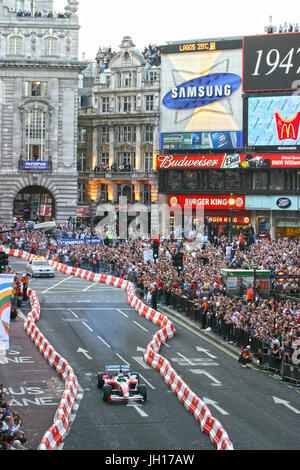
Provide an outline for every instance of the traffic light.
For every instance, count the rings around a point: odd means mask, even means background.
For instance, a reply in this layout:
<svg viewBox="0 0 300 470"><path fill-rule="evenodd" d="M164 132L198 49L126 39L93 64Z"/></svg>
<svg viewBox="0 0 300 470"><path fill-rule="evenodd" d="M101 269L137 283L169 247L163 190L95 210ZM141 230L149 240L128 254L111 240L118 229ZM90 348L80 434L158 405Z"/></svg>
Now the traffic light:
<svg viewBox="0 0 300 470"><path fill-rule="evenodd" d="M6 266L8 266L8 255L6 253L2 252L0 252L0 273L2 273L5 269Z"/></svg>
<svg viewBox="0 0 300 470"><path fill-rule="evenodd" d="M175 265L177 269L178 273L180 273L183 269L183 255L184 257L183 253L178 252L175 256Z"/></svg>
<svg viewBox="0 0 300 470"><path fill-rule="evenodd" d="M160 244L158 240L154 240L153 243L152 248L153 246L153 259L158 259L159 253L159 244Z"/></svg>

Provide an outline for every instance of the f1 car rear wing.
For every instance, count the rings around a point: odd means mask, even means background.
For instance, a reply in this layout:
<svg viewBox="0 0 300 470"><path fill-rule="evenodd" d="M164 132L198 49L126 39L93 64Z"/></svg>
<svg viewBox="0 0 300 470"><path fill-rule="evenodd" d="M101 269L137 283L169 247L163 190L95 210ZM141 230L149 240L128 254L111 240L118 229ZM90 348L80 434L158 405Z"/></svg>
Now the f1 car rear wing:
<svg viewBox="0 0 300 470"><path fill-rule="evenodd" d="M121 365L123 366L117 365L106 365L105 370L106 368L106 373L112 375L118 375L121 370L123 374L126 375L130 373L130 366L128 365Z"/></svg>

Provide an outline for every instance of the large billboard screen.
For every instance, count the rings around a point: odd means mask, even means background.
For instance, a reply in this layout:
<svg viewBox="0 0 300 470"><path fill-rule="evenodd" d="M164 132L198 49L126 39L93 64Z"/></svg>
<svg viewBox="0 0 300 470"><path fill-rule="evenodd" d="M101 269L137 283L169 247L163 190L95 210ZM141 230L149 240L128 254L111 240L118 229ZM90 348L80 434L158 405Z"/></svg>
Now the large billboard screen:
<svg viewBox="0 0 300 470"><path fill-rule="evenodd" d="M274 34L244 37L243 42L243 92L262 91L268 91L293 90L299 88L300 72L300 33L295 33Z"/></svg>
<svg viewBox="0 0 300 470"><path fill-rule="evenodd" d="M294 95L284 96L262 96L248 97L246 100L246 117L245 122L246 128L244 133L245 145L249 147L255 147L256 149L281 150L289 150L294 151L300 149L300 95Z"/></svg>
<svg viewBox="0 0 300 470"><path fill-rule="evenodd" d="M242 48L238 49L208 50L174 53L163 53L161 59L161 105L160 109L161 127L161 133L198 133L233 132L242 131L243 114L242 91ZM208 148L214 148L211 140Z"/></svg>

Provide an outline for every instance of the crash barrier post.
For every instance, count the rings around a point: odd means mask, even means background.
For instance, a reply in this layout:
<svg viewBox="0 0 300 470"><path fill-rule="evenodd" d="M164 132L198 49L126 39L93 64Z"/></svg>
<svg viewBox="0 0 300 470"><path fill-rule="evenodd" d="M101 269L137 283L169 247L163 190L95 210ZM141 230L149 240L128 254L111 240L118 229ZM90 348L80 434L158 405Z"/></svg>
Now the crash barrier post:
<svg viewBox="0 0 300 470"><path fill-rule="evenodd" d="M261 365L262 369L267 370L273 371L275 373L282 375L282 361L278 358L274 357L272 354L264 353L262 354Z"/></svg>
<svg viewBox="0 0 300 470"><path fill-rule="evenodd" d="M127 297L129 305L135 309L139 314L162 328L154 334L151 342L146 347L143 357L147 364L161 371L164 380L182 403L200 424L202 432L208 435L211 441L218 450L233 450L233 446L227 433L219 421L214 418L206 404L200 398L196 396L175 371L164 357L159 355L158 352L162 344L175 335L176 331L172 323L165 315L155 310L143 303L141 299L136 296L134 286L131 282L113 276L98 274L82 269L69 267L55 261L49 261L55 270L60 271L66 274L113 286L127 291ZM59 445L64 437L64 430L67 423L61 419L58 424L56 423L49 429L41 446L41 450L54 449ZM31 256L26 253L15 250L9 250L9 255L27 259ZM61 417L62 413L57 414Z"/></svg>
<svg viewBox="0 0 300 470"><path fill-rule="evenodd" d="M292 364L288 364L284 363L283 362L281 372L282 376L282 380L286 381L290 381L295 382L298 386L300 383L300 367Z"/></svg>

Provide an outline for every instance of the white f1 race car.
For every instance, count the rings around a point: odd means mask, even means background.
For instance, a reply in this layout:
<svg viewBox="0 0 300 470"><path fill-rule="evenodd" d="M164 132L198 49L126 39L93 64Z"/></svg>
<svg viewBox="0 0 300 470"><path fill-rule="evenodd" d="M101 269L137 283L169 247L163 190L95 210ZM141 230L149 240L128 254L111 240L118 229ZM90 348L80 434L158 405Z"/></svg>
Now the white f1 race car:
<svg viewBox="0 0 300 470"><path fill-rule="evenodd" d="M97 373L97 384L98 388L102 389L102 395L103 401L111 402L114 401L146 401L147 397L147 392L145 384L139 384L139 376L137 373L131 374L130 371L129 365L117 366L119 365L108 365L105 369L105 373L101 372Z"/></svg>

